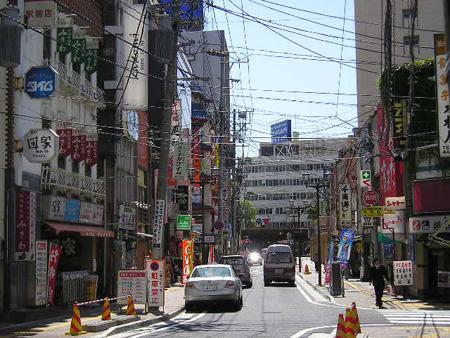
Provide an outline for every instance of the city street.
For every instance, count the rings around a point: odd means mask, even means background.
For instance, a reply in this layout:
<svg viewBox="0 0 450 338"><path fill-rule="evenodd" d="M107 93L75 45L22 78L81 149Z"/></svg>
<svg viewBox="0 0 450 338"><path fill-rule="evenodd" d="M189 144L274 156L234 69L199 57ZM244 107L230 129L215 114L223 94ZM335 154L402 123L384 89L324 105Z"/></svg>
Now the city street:
<svg viewBox="0 0 450 338"><path fill-rule="evenodd" d="M253 288L244 290L244 306L241 311L233 312L223 306L217 308L199 309L193 313L183 313L172 320L136 330L129 331L112 337L173 337L217 337L307 337L315 333L330 333L335 329L339 312L345 312L344 307L331 303L318 294L297 275L297 287L287 287L282 284L264 287L262 279L262 267L253 267L252 272L254 280ZM360 309L359 314L364 329L373 325L382 327L390 324L383 314L376 310L368 309Z"/></svg>

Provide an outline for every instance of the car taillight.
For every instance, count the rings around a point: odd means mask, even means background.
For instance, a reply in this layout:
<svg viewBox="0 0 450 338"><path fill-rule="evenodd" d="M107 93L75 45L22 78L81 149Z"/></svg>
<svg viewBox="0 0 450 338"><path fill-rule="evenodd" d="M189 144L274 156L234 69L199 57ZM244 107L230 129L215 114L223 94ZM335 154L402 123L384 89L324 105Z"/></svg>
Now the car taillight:
<svg viewBox="0 0 450 338"><path fill-rule="evenodd" d="M186 288L194 288L194 283L192 282L187 282L186 284Z"/></svg>
<svg viewBox="0 0 450 338"><path fill-rule="evenodd" d="M225 285L225 288L234 288L235 284L234 281L227 281Z"/></svg>

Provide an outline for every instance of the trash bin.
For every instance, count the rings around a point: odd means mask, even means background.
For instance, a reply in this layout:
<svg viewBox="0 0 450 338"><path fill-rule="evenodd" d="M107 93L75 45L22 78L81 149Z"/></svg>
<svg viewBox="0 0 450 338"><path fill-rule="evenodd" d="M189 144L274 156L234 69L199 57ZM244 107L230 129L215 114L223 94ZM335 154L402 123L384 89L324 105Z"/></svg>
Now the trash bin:
<svg viewBox="0 0 450 338"><path fill-rule="evenodd" d="M84 299L87 301L91 301L96 300L97 296L97 292L98 276L96 275L88 275L83 278L84 295Z"/></svg>
<svg viewBox="0 0 450 338"><path fill-rule="evenodd" d="M331 266L331 276L330 293L332 296L343 295L343 289L342 291L343 286L342 279L341 265L340 262L333 262Z"/></svg>

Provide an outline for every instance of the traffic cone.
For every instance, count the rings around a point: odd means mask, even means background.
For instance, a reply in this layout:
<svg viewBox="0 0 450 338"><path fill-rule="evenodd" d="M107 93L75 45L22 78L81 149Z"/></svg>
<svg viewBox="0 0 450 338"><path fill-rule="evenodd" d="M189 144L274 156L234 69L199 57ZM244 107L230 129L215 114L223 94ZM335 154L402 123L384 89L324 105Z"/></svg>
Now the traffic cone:
<svg viewBox="0 0 450 338"><path fill-rule="evenodd" d="M101 320L111 320L111 311L110 306L109 299L106 297L104 301L102 315Z"/></svg>
<svg viewBox="0 0 450 338"><path fill-rule="evenodd" d="M343 314L339 314L338 322L337 327L336 336L334 337L339 338L346 338L345 327Z"/></svg>
<svg viewBox="0 0 450 338"><path fill-rule="evenodd" d="M309 275L311 272L310 273L309 268L307 264L305 266L304 273L305 275Z"/></svg>
<svg viewBox="0 0 450 338"><path fill-rule="evenodd" d="M85 330L84 332L81 324L80 311L78 304L74 304L73 312L73 316L71 321L70 328L68 332L66 332L66 335L70 335L74 336L75 335L79 335L87 333Z"/></svg>
<svg viewBox="0 0 450 338"><path fill-rule="evenodd" d="M353 319L354 324L355 334L357 334L361 333L361 328L358 314L355 302L352 302L351 309L351 310L353 313L352 317Z"/></svg>
<svg viewBox="0 0 450 338"><path fill-rule="evenodd" d="M134 305L134 303L132 295L129 295L128 298L128 303L127 308L126 315L136 316L137 314Z"/></svg>
<svg viewBox="0 0 450 338"><path fill-rule="evenodd" d="M356 338L356 336L354 326L351 309L350 308L346 308L345 325L345 337L348 338Z"/></svg>

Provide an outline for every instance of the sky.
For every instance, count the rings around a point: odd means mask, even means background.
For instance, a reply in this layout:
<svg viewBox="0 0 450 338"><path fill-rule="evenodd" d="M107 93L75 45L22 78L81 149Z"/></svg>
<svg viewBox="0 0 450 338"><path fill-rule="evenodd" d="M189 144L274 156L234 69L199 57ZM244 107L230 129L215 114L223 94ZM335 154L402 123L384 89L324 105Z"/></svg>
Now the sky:
<svg viewBox="0 0 450 338"><path fill-rule="evenodd" d="M331 60L355 60L354 37L354 9L352 0L215 0L213 5L226 9L229 13L221 9L205 6L206 30L225 30L232 68L230 77L241 81L232 83L231 98L231 110L253 110L248 120L245 152L247 156L258 156L259 142L270 142L270 125L286 119L292 119L292 130L299 132L299 138L345 137L352 133L352 128L357 127L356 100L356 73L353 62L347 63L347 67ZM248 17L242 19L242 12Z"/></svg>

